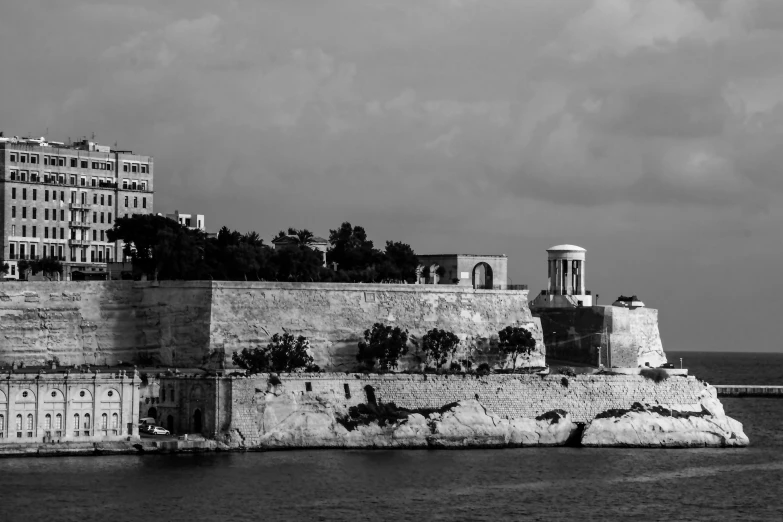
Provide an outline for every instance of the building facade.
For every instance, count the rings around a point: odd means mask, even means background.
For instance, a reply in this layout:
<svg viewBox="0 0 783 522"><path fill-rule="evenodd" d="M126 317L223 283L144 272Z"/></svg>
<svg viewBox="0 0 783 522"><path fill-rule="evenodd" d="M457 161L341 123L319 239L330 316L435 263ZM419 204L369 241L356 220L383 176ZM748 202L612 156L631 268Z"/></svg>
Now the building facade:
<svg viewBox="0 0 783 522"><path fill-rule="evenodd" d="M118 217L152 213L154 189L154 166L152 157L134 154L130 151L115 150L88 140L69 145L43 139L7 138L0 136L0 195L2 202L0 209L0 258L8 262L10 268L5 278L20 279L18 261L52 257L62 262L64 280L105 277L106 263L122 259L122 242L109 242L107 234Z"/></svg>
<svg viewBox="0 0 783 522"><path fill-rule="evenodd" d="M439 254L429 254L425 255L417 255L420 263L428 269L428 277L423 277L420 283L429 284L445 284L472 287L476 289L527 289L527 285L509 285L507 277L507 264L508 260L506 255ZM442 268L442 276L437 274L438 268Z"/></svg>
<svg viewBox="0 0 783 522"><path fill-rule="evenodd" d="M110 373L90 372L81 373L64 370L39 370L18 369L14 370L0 370L0 443L80 442L119 441L139 438L138 425L138 399L140 378L136 371L114 370Z"/></svg>
<svg viewBox="0 0 783 522"><path fill-rule="evenodd" d="M198 214L187 214L181 213L176 209L174 213L166 214L164 216L175 221L176 221L181 225L189 229L194 230L206 231L205 224L205 219L204 215Z"/></svg>

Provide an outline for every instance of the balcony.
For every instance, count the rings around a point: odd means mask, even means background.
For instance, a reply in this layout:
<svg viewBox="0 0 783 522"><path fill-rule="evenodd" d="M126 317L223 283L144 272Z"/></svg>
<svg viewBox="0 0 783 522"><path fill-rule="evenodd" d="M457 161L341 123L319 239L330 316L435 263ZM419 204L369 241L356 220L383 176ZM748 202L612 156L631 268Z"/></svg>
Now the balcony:
<svg viewBox="0 0 783 522"><path fill-rule="evenodd" d="M72 228L91 228L91 224L87 222L81 221L68 221L68 226Z"/></svg>
<svg viewBox="0 0 783 522"><path fill-rule="evenodd" d="M90 242L88 241L90 240L82 239L69 239L68 241L69 245L76 246L88 246Z"/></svg>
<svg viewBox="0 0 783 522"><path fill-rule="evenodd" d="M118 184L115 182L98 182L98 188L111 188L115 189L118 188Z"/></svg>
<svg viewBox="0 0 783 522"><path fill-rule="evenodd" d="M91 208L91 204L87 202L82 203L78 203L73 202L69 203L69 209L72 210L88 210Z"/></svg>

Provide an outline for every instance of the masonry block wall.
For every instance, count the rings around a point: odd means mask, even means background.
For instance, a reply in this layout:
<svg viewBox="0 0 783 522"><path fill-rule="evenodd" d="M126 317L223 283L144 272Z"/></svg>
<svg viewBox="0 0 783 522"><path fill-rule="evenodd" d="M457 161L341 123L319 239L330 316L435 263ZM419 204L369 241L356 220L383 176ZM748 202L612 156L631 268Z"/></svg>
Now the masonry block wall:
<svg viewBox="0 0 783 522"><path fill-rule="evenodd" d="M528 364L544 365L544 347L539 320L530 314L526 291L484 290L443 285L387 285L241 282L181 281L148 282L110 281L102 282L4 282L0 288L0 366L18 362L38 365L56 356L62 364L115 364L122 361L144 365L158 363L179 367L231 364L231 352L266 345L274 333L288 332L310 338L317 364L327 369L355 369L357 346L363 332L378 321L410 330L410 352L400 367L418 367L422 355L416 343L431 327L455 331L462 340L457 359L471 356L477 362L503 363L496 341L497 331L508 325L520 325L530 329L538 341L536 351Z"/></svg>
<svg viewBox="0 0 783 522"><path fill-rule="evenodd" d="M161 362L168 364L199 365L204 357L209 342L210 282L141 283L129 281L81 282L4 282L0 287L0 366L14 363L40 364L55 357L64 365L81 364L114 365L121 361L138 363Z"/></svg>
<svg viewBox="0 0 783 522"><path fill-rule="evenodd" d="M485 290L443 285L396 285L216 282L213 287L210 332L210 349L225 352L227 360L234 351L266 345L273 334L285 331L310 338L317 365L332 370L355 370L357 347L364 330L379 322L407 329L411 335L410 352L401 363L401 368L418 367L423 355L417 345L419 339L432 327L454 331L462 340L456 359L471 356L477 363L488 362L494 365L504 360L497 347L497 331L509 325L519 325L530 329L537 341L537 351L528 363L540 366L544 365L544 348L539 320L531 315L527 302L527 291Z"/></svg>
<svg viewBox="0 0 783 522"><path fill-rule="evenodd" d="M647 307L632 309L610 306L592 306L572 308L536 308L533 312L541 321L544 340L547 348L547 359L553 361L630 368L642 367L646 362L655 368L666 362L658 326L658 311Z"/></svg>
<svg viewBox="0 0 783 522"><path fill-rule="evenodd" d="M230 377L232 398L230 428L238 432L247 445L257 444L264 431L265 404L269 393L298 395L301 409L308 409L308 402L315 404L324 398L347 407L369 402L367 386L371 389L378 403L394 403L399 407L411 410L424 409L436 409L459 400L476 399L491 413L504 418L533 418L543 413L557 409L566 410L576 422L588 422L601 412L617 408L628 409L636 402L653 405L660 404L678 408L698 404L700 394L707 386L693 377L671 377L659 384L640 376L605 376L581 375L576 377L524 375L459 376L410 374L400 375L377 375L324 373L320 374L283 374L279 376L283 384L274 386L269 383L268 375L260 374L249 377Z"/></svg>

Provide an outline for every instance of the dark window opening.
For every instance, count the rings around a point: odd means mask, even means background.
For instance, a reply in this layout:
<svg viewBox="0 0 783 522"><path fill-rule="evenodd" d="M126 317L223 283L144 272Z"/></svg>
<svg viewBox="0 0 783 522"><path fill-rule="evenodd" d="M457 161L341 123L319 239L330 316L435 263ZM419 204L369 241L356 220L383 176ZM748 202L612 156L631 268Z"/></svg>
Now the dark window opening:
<svg viewBox="0 0 783 522"><path fill-rule="evenodd" d="M305 382L305 387L307 392L312 392L312 386L311 382Z"/></svg>
<svg viewBox="0 0 783 522"><path fill-rule="evenodd" d="M344 386L345 398L350 400L351 396L349 384L345 383Z"/></svg>

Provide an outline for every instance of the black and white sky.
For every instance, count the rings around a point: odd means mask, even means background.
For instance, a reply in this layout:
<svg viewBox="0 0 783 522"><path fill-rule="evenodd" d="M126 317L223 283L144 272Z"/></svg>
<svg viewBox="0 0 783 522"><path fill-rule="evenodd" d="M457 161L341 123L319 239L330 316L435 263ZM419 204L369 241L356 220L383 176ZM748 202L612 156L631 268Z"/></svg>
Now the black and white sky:
<svg viewBox="0 0 783 522"><path fill-rule="evenodd" d="M95 134L98 142L155 156L155 211L204 213L209 229L255 230L268 240L284 227L308 228L322 237L345 220L364 226L379 247L387 240L405 241L421 253L507 253L512 283L529 283L532 295L546 285L546 247L571 242L587 249L586 283L605 305L621 294L635 294L660 312L662 338L666 350L783 351L778 341L776 296L783 295L783 280L774 275L783 256L783 3L779 0L255 0L3 1L0 7L0 129L8 135L44 136L60 141Z"/></svg>

